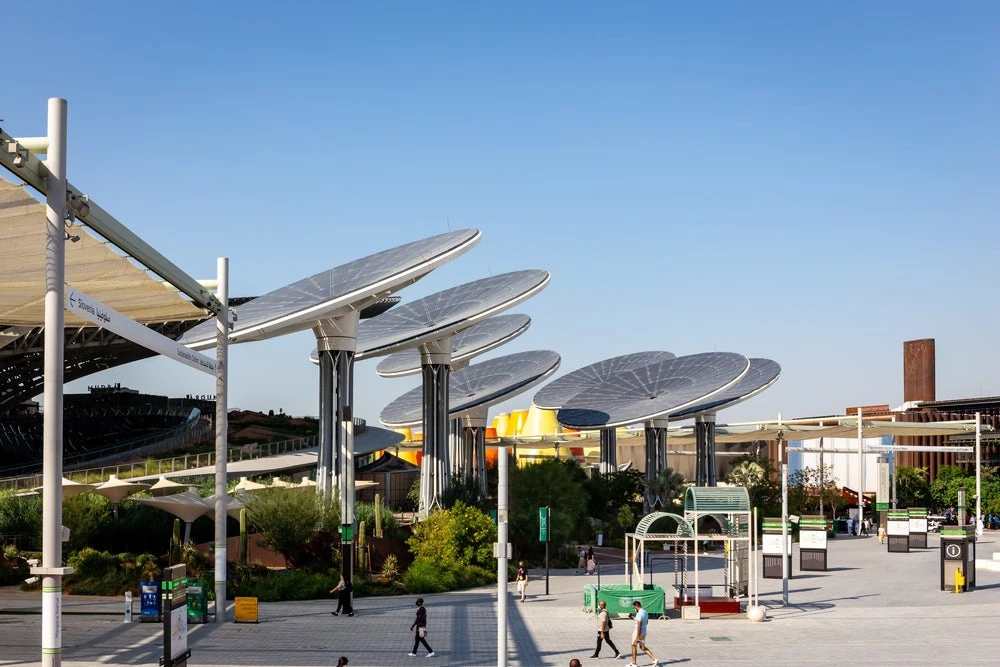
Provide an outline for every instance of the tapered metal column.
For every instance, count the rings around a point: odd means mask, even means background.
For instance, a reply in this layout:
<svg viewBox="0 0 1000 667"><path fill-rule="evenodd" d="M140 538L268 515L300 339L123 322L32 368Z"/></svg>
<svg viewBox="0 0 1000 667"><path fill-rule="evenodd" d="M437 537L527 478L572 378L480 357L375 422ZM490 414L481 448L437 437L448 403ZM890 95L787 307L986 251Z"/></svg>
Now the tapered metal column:
<svg viewBox="0 0 1000 667"><path fill-rule="evenodd" d="M448 450L450 465L449 472L451 476L470 476L471 472L469 465L470 459L465 456L464 445L463 423L461 418L448 419Z"/></svg>
<svg viewBox="0 0 1000 667"><path fill-rule="evenodd" d="M228 342L229 322L228 295L229 263L228 258L221 257L217 261L218 295L221 307L217 315L216 371L216 419L215 514L214 577L216 604L216 623L224 623L226 619L227 544L227 511L228 505L227 480L228 407L227 394L228 372Z"/></svg>
<svg viewBox="0 0 1000 667"><path fill-rule="evenodd" d="M346 581L350 581L353 574L354 544L354 502L355 498L354 467L353 390L353 370L359 313L355 311L340 317L319 322L312 328L317 339L320 366L320 458L325 458L326 472L320 467L317 472L318 493L322 493L325 503L332 499L333 488L339 491L341 518L341 553L342 573Z"/></svg>
<svg viewBox="0 0 1000 667"><path fill-rule="evenodd" d="M41 567L32 568L32 574L42 575L42 664L46 667L61 665L61 626L62 576L72 573L72 568L62 568L62 514L63 428L65 256L67 101L59 98L49 98L48 103L47 135L49 143L45 165L48 169L46 209L46 260L44 308L44 402L43 425L43 550Z"/></svg>
<svg viewBox="0 0 1000 667"><path fill-rule="evenodd" d="M617 470L617 451L616 430L613 428L604 428L599 430L600 440L600 456L599 469L602 474L606 474Z"/></svg>
<svg viewBox="0 0 1000 667"><path fill-rule="evenodd" d="M657 505L663 506L664 502L662 498L654 492L654 487L657 476L660 471L666 468L667 457L666 450L666 433L668 422L664 420L653 420L645 422L645 429L646 479L647 485L645 497L646 513L653 511Z"/></svg>
<svg viewBox="0 0 1000 667"><path fill-rule="evenodd" d="M450 467L448 440L448 401L451 349L451 339L447 338L420 346L423 382L423 456L421 466L421 487L419 516L424 519L435 506L440 507L440 497L448 487Z"/></svg>
<svg viewBox="0 0 1000 667"><path fill-rule="evenodd" d="M316 476L317 492L322 495L325 501L329 501L332 497L332 468L335 410L335 405L333 395L334 383L334 367L332 351L321 349L318 353L319 365L319 427L318 460Z"/></svg>
<svg viewBox="0 0 1000 667"><path fill-rule="evenodd" d="M715 426L716 416L713 412L696 416L695 425L697 461L696 486L717 486L717 479L715 443Z"/></svg>
<svg viewBox="0 0 1000 667"><path fill-rule="evenodd" d="M477 485L484 498L488 495L487 472L485 449L485 433L488 420L488 409L484 406L476 408L460 420L463 426L463 459L461 463L467 480Z"/></svg>

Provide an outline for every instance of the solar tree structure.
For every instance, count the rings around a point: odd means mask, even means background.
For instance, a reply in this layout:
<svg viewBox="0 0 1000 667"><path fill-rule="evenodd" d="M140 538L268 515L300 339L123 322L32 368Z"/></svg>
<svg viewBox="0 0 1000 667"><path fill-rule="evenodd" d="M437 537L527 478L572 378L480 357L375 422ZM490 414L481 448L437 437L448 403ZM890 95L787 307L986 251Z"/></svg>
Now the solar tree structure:
<svg viewBox="0 0 1000 667"><path fill-rule="evenodd" d="M463 477L467 482L477 484L484 496L487 492L485 437L489 407L527 390L541 382L555 372L560 362L560 356L554 351L531 351L512 354L478 363L452 372L449 379L448 398L449 417L460 425L458 447L451 453L451 474ZM379 421L391 428L407 428L419 425L423 418L423 388L418 387L397 398L382 411Z"/></svg>
<svg viewBox="0 0 1000 667"><path fill-rule="evenodd" d="M483 234L478 230L460 230L426 238L371 255L316 274L266 294L233 309L234 321L229 340L235 343L263 340L311 328L317 338L319 373L319 446L316 489L329 501L334 489L339 487L342 519L341 531L343 574L349 581L353 571L354 459L352 404L353 398L353 368L361 310L411 284L442 264L462 254L477 244ZM215 345L215 322L211 321L187 331L178 341L194 349L203 349Z"/></svg>
<svg viewBox="0 0 1000 667"><path fill-rule="evenodd" d="M673 353L662 351L648 351L629 354L600 361L579 369L561 377L548 384L535 394L532 401L535 406L541 409L557 411L568 404L574 397L601 386L611 377L618 373L644 367L659 361L664 361L676 358ZM616 430L612 427L600 428L600 450L599 469L603 474L617 470L617 451Z"/></svg>
<svg viewBox="0 0 1000 667"><path fill-rule="evenodd" d="M449 378L452 362L453 336L483 320L515 306L542 290L550 280L550 274L543 270L523 270L493 276L439 292L415 301L406 303L358 326L358 360L376 357L413 348L419 350L423 383L423 455L421 467L421 491L419 511L422 517L440 502L440 496L449 483L450 462L448 452L448 412Z"/></svg>
<svg viewBox="0 0 1000 667"><path fill-rule="evenodd" d="M754 396L771 386L777 381L781 370L780 365L770 359L750 358L750 367L741 379L727 388L689 407L671 413L669 418L674 421L691 417L695 417L696 453L696 486L717 486L715 430L717 411L733 406Z"/></svg>
<svg viewBox="0 0 1000 667"><path fill-rule="evenodd" d="M471 359L496 348L514 339L527 330L531 322L528 316L521 314L498 315L482 321L456 334L452 339L451 368L452 372L467 367ZM421 373L420 353L413 348L387 356L376 368L376 372L383 377L401 377ZM461 455L466 428L461 418L451 418L449 430L449 454L453 475L460 467L467 472L474 469L478 470L479 466ZM485 450L483 445L482 463L485 467Z"/></svg>
<svg viewBox="0 0 1000 667"><path fill-rule="evenodd" d="M668 359L662 359L607 375L602 381L569 398L556 415L562 426L579 429L604 429L642 422L645 426L645 454L647 489L644 503L647 513L664 502L655 493L656 474L667 467L666 437L669 415L689 407L733 386L747 373L751 362L741 354L716 352L690 355Z"/></svg>

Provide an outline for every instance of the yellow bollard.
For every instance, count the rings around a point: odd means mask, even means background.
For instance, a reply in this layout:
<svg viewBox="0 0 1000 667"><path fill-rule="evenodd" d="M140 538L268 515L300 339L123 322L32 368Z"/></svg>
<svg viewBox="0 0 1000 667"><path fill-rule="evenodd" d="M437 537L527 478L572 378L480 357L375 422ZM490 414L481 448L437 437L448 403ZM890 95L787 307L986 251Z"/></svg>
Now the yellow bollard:
<svg viewBox="0 0 1000 667"><path fill-rule="evenodd" d="M960 593L964 584L964 576L960 567L956 567L955 580L955 594Z"/></svg>

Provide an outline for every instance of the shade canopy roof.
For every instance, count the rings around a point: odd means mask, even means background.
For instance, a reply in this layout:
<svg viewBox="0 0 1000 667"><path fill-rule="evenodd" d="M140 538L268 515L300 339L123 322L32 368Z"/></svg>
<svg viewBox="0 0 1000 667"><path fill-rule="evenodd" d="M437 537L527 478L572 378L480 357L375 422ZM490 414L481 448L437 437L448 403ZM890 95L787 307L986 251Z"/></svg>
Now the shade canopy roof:
<svg viewBox="0 0 1000 667"><path fill-rule="evenodd" d="M82 493L93 490L96 486L95 484L80 483L64 477L62 480L62 495L64 499L73 497ZM32 489L33 492L42 493L45 486L39 486Z"/></svg>
<svg viewBox="0 0 1000 667"><path fill-rule="evenodd" d="M128 317L142 323L202 319L207 315L204 310L195 306L174 288L166 286L157 278L138 266L129 258L115 251L111 245L93 235L87 227L74 223L67 223L66 231L74 239L65 246L65 282ZM45 206L29 194L25 188L0 178L0 307L0 325L36 327L44 324L46 233ZM91 326L89 322L68 312L64 314L66 327Z"/></svg>
<svg viewBox="0 0 1000 667"><path fill-rule="evenodd" d="M310 328L320 321L337 317L365 307L383 297L414 282L435 268L472 248L481 238L481 231L468 229L436 235L364 257L313 275L263 295L234 309L235 322L229 337L233 343L266 339ZM206 322L187 332L179 341L195 350L215 346L215 322Z"/></svg>
<svg viewBox="0 0 1000 667"><path fill-rule="evenodd" d="M161 476L158 481L149 488L149 492L154 496L166 496L186 490L187 486L170 480L163 476Z"/></svg>
<svg viewBox="0 0 1000 667"><path fill-rule="evenodd" d="M459 417L477 408L484 408L505 400L532 387L554 373L561 361L558 353L551 351L532 351L512 354L478 363L451 373L449 379L448 413L450 418ZM417 387L391 402L381 413L379 421L392 428L408 428L421 424L423 419L423 387Z"/></svg>
<svg viewBox="0 0 1000 667"><path fill-rule="evenodd" d="M460 367L473 357L483 354L512 340L528 329L532 320L525 314L507 314L486 319L456 334L452 340L451 360L453 369ZM415 374L421 371L420 353L415 349L408 349L388 356L377 365L376 372L383 377L399 377Z"/></svg>
<svg viewBox="0 0 1000 667"><path fill-rule="evenodd" d="M534 395L532 402L536 407L551 410L557 410L565 406L575 396L603 384L610 377L620 372L633 370L657 362L677 358L673 353L664 351L645 351L647 352L632 353L599 361L566 374L547 384Z"/></svg>
<svg viewBox="0 0 1000 667"><path fill-rule="evenodd" d="M550 281L550 274L543 270L522 270L493 276L444 290L420 299L403 304L379 316L363 322L358 327L356 360L377 357L446 338L472 326L478 322L515 306L542 290Z"/></svg>
<svg viewBox="0 0 1000 667"><path fill-rule="evenodd" d="M669 417L671 413L689 406L727 388L744 376L749 367L749 359L737 353L712 352L690 355L656 362L636 368L617 372L610 376L602 383L572 397L558 413L559 423L571 428L600 428L621 426L638 422Z"/></svg>
<svg viewBox="0 0 1000 667"><path fill-rule="evenodd" d="M191 523L215 506L208 505L206 501L196 493L188 491L178 493L161 497L142 497L131 499L135 502L149 505L168 512L187 523Z"/></svg>
<svg viewBox="0 0 1000 667"><path fill-rule="evenodd" d="M139 482L122 480L115 475L111 475L109 480L94 488L94 492L104 496L113 503L119 502L126 497L140 491L144 491L150 488L149 484Z"/></svg>

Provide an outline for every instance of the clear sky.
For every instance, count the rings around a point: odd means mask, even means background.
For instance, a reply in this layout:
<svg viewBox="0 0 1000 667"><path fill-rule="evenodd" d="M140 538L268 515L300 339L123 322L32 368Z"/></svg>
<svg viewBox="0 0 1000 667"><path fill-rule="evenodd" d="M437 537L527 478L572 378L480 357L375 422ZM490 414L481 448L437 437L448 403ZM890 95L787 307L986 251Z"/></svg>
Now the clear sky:
<svg viewBox="0 0 1000 667"><path fill-rule="evenodd" d="M996 271L1000 160L1000 4L993 2L684 3L244 2L88 2L14 3L4 9L3 128L14 136L45 134L46 97L69 99L69 179L192 276L214 277L217 256L230 257L232 295L256 295L365 255L450 229L479 228L485 233L478 247L399 294L408 300L491 274L534 267L552 271L551 286L516 310L533 317L529 332L490 356L531 349L554 349L562 355L561 374L610 356L656 348L683 354L717 350L771 358L783 365L782 379L763 395L721 414L719 422L836 413L851 405L902 402L902 341L936 338L938 398L1000 394ZM317 415L317 369L306 360L314 337L306 331L277 340L232 348L230 406ZM174 363L153 359L73 383L71 392L108 381L167 395L214 393L214 379ZM418 381L379 379L372 360L356 368L356 413L374 422L385 405ZM531 391L504 406L528 407Z"/></svg>

